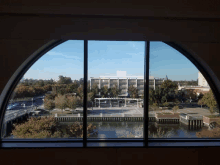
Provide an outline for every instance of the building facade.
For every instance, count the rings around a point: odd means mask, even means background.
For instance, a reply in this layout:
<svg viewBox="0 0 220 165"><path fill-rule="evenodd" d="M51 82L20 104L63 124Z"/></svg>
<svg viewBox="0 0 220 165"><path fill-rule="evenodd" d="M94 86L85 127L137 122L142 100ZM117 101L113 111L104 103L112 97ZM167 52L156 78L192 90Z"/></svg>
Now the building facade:
<svg viewBox="0 0 220 165"><path fill-rule="evenodd" d="M135 87L138 89L138 93L139 97L143 95L144 93L144 80L143 76L126 76L126 72L124 71L120 71L122 72L117 72L117 76L100 76L99 78L89 77L91 78L90 85L90 90L93 85L93 84L97 84L99 88L100 89L105 86L106 86L109 88L115 87L114 86L116 83L118 87L120 90L121 88L121 92L119 96L120 97L126 97L128 94L128 88L133 85ZM154 76L149 76L149 87L155 89L156 86L160 86L165 79L154 78Z"/></svg>
<svg viewBox="0 0 220 165"><path fill-rule="evenodd" d="M209 87L209 85L205 78L204 77L201 73L200 71L198 74L198 86Z"/></svg>

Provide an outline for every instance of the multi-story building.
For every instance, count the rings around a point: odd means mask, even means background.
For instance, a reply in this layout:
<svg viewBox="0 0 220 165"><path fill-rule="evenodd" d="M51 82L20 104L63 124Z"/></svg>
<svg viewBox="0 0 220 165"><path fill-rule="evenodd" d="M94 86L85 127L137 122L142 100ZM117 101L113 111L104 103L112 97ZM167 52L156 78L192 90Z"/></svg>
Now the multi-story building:
<svg viewBox="0 0 220 165"><path fill-rule="evenodd" d="M202 72L198 72L198 86L209 87L209 85L205 78L204 77L201 73Z"/></svg>
<svg viewBox="0 0 220 165"><path fill-rule="evenodd" d="M120 90L121 88L121 92L119 96L120 97L127 97L128 95L128 88L133 85L135 87L138 89L138 95L141 96L144 94L144 80L143 76L126 76L126 71L117 71L117 76L101 76L98 78L90 77L91 79L90 84L90 88L94 85L92 84L97 84L99 88L100 89L105 86L109 87L107 88L112 88L116 83L118 87ZM149 87L155 89L156 86L160 86L165 79L154 78L154 76L149 76Z"/></svg>

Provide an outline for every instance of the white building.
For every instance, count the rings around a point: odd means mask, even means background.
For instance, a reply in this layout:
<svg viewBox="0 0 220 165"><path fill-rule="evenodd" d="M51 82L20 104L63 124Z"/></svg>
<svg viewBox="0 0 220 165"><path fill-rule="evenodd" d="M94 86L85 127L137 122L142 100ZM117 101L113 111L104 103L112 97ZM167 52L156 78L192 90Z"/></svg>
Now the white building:
<svg viewBox="0 0 220 165"><path fill-rule="evenodd" d="M201 73L202 72L198 72L198 86L209 87L209 85L205 78L204 77Z"/></svg>
<svg viewBox="0 0 220 165"><path fill-rule="evenodd" d="M138 89L138 95L141 96L144 94L144 77L142 76L128 76L126 75L126 71L117 71L117 76L100 76L99 78L89 77L91 78L90 85L90 90L94 83L96 83L100 89L105 86L106 86L109 88L113 87L116 83L120 90L121 88L121 94L118 96L121 97L126 97L128 94L128 87L130 87L132 85ZM155 89L156 86L160 86L165 79L154 78L154 76L149 76L149 87Z"/></svg>

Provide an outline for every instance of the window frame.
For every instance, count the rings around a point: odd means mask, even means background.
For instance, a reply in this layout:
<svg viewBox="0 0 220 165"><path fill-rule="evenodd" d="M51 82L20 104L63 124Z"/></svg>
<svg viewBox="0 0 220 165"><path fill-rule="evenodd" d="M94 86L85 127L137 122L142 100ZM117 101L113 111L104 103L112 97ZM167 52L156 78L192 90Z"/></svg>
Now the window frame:
<svg viewBox="0 0 220 165"><path fill-rule="evenodd" d="M29 147L46 148L52 148L74 147L93 148L88 146L88 144L95 143L99 146L95 146L97 147L106 148L98 145L104 143L110 143L115 146L106 146L109 147L121 147L137 148L174 147L192 147L215 146L220 146L220 139L211 139L213 138L205 139L204 138L198 139L193 139L161 138L148 138L148 109L149 89L149 75L150 45L150 41L145 41L144 68L144 108L144 127L143 138L113 138L103 139L99 138L93 139L87 137L86 124L87 126L87 94L88 72L88 40L83 40L84 44L84 67L83 65L84 73L84 94L83 117L83 135L84 135L82 139L66 139L62 138L56 139L57 138L49 139L2 139L2 133L0 138L1 148L25 148ZM5 88L5 92L4 99L1 106L0 113L0 131L2 132L2 126L4 117L8 103L12 93L23 76L36 61L40 58L46 53L55 47L69 40L54 40L47 45L47 44L38 50L25 61L18 69L9 81L11 80L12 84L8 83ZM213 92L219 107L219 102L220 94L217 92L218 90L212 78L208 73L196 59L184 49L180 46L173 42L163 42L178 51L192 62L204 76L209 84ZM125 142L126 143L130 143L130 145L125 146Z"/></svg>

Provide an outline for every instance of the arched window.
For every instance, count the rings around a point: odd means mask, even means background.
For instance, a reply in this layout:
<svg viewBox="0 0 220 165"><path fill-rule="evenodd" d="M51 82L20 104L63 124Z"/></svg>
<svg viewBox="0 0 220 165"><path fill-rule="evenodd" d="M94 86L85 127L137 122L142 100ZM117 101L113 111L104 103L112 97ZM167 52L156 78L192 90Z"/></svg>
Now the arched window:
<svg viewBox="0 0 220 165"><path fill-rule="evenodd" d="M205 138L219 138L218 128L219 110L215 97L219 97L214 83L200 64L187 52L173 43L141 41L103 41L70 40L56 42L39 51L24 63L18 70L9 89L2 107L5 111L4 117L1 122L2 124L1 135L3 147L18 146L22 147L35 146L53 147L57 146L76 147L95 147L99 146L114 147L128 146L133 147L142 147L166 145L170 146L174 145L181 146L183 141L196 143L190 145L204 145L204 143L197 143ZM201 73L205 73L206 80ZM29 143L34 141L37 143Z"/></svg>

